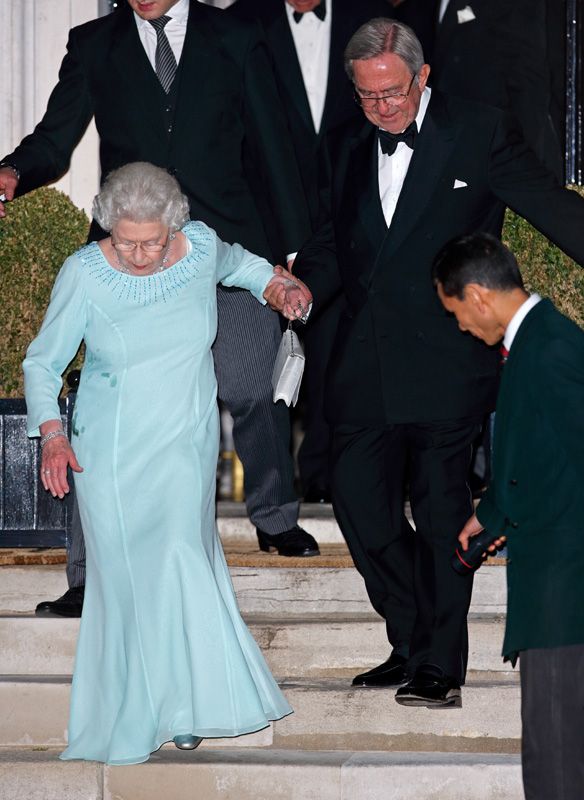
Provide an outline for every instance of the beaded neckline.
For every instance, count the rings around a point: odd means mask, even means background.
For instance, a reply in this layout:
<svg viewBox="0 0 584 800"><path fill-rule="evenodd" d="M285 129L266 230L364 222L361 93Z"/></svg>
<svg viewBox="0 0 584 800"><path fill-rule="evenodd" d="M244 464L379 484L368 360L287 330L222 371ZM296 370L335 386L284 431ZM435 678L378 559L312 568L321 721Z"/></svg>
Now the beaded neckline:
<svg viewBox="0 0 584 800"><path fill-rule="evenodd" d="M202 264L210 255L214 234L203 222L189 222L181 230L191 244L190 251L174 264L159 272L155 272L145 276L128 274L117 269L108 262L97 242L91 242L76 253L87 268L88 274L99 283L107 287L118 299L142 305L148 305L161 301L166 302L174 296L198 274Z"/></svg>

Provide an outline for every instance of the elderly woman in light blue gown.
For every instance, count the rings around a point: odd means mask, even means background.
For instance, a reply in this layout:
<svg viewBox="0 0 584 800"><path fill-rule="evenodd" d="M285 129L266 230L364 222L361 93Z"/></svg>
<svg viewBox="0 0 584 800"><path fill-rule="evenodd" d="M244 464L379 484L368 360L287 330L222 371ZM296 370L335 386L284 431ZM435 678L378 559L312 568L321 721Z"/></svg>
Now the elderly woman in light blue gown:
<svg viewBox="0 0 584 800"><path fill-rule="evenodd" d="M41 330L28 349L24 365L29 436L41 436L43 487L60 498L68 491L66 468L72 467L87 550L87 584L73 679L67 748L60 758L93 760L114 764L139 763L167 741L191 750L205 737L231 737L261 729L291 711L239 613L215 523L215 478L219 440L216 383L211 348L216 332L216 283L244 288L291 319L303 315L311 294L300 282L237 245L226 244L201 221L188 221L188 203L174 177L149 164L135 162L111 173L94 203L94 216L111 237L86 245L66 260L57 278ZM69 444L61 425L57 401L63 372L83 339L86 349Z"/></svg>

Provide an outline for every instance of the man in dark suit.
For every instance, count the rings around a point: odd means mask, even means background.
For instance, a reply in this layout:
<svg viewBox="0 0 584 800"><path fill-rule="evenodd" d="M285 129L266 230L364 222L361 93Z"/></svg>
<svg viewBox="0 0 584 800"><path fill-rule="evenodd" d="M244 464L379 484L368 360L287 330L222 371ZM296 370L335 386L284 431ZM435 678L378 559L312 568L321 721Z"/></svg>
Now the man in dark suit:
<svg viewBox="0 0 584 800"><path fill-rule="evenodd" d="M459 537L465 551L472 536L484 529L508 541L508 609L503 655L514 663L520 656L522 695L522 752L524 786L527 800L580 800L584 786L584 589L584 523L580 504L584 473L584 332L556 310L550 301L525 291L515 257L498 240L486 234L476 234L451 242L439 256L433 270L438 293L446 310L454 314L461 329L493 346L501 340L505 360L496 410L493 480Z"/></svg>
<svg viewBox="0 0 584 800"><path fill-rule="evenodd" d="M446 93L480 101L505 110L512 110L520 122L524 136L541 160L561 179L563 175L562 132L557 126L554 106L557 101L552 62L557 58L557 47L551 47L550 32L555 27L560 16L557 2L551 9L547 0L440 0L435 39L432 56L432 85Z"/></svg>
<svg viewBox="0 0 584 800"><path fill-rule="evenodd" d="M237 0L229 12L243 19L256 19L261 22L271 54L279 91L282 98L309 208L313 230L319 226L319 194L328 179L323 158L323 146L329 132L360 113L354 101L352 87L343 68L343 52L351 36L360 25L374 17L392 16L386 0L366 0L356 3L351 0ZM330 430L323 413L324 377L342 305L340 296L302 332L306 353L306 364L302 394L305 402L303 419L304 437L298 453L298 464L304 499L308 502L330 502L329 456Z"/></svg>
<svg viewBox="0 0 584 800"><path fill-rule="evenodd" d="M482 229L499 236L507 203L578 260L584 263L584 200L560 186L526 146L511 117L495 109L433 92L426 87L429 71L418 41L409 28L386 19L365 24L351 39L344 56L366 119L350 125L331 143L330 162L333 166L329 222L299 251L294 270L309 286L314 296L314 312L341 288L348 306L341 319L327 376L325 408L333 428L332 481L334 510L375 609L385 618L393 653L384 664L354 679L358 685L395 685L411 679L397 691L397 702L415 705L459 705L467 658L467 616L473 577L460 578L449 566L457 535L472 509L467 477L472 444L482 417L494 408L499 358L481 342L459 335L455 321L444 312L431 284L431 266L438 249L459 234ZM416 530L414 535L404 515L403 499L406 479Z"/></svg>
<svg viewBox="0 0 584 800"><path fill-rule="evenodd" d="M212 226L222 238L278 262L296 251L309 233L310 225L300 179L265 45L255 25L237 21L222 11L188 0L129 0L109 15L72 29L57 83L42 121L0 165L0 192L11 198L54 180L66 170L71 154L93 116L99 133L102 176L129 161L149 161L175 174L190 203L191 216ZM298 526L298 501L293 488L293 468L289 445L289 414L283 403L272 403L270 376L281 334L276 313L255 303L246 291L218 290L219 331L214 349L219 395L234 416L234 443L244 465L247 508L263 548L275 547L281 555L312 555L319 552L315 540ZM69 581L77 591L39 610L76 616L80 612L82 569ZM104 236L93 222L90 238Z"/></svg>

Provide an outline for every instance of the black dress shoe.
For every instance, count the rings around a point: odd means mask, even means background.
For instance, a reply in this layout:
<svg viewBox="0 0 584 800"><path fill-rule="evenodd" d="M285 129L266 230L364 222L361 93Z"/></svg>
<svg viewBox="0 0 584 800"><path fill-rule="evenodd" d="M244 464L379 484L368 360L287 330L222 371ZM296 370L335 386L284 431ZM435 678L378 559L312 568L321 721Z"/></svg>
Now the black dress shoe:
<svg viewBox="0 0 584 800"><path fill-rule="evenodd" d="M82 612L85 586L71 587L63 596L54 601L45 601L38 604L35 610L35 615L41 616L80 617Z"/></svg>
<svg viewBox="0 0 584 800"><path fill-rule="evenodd" d="M256 528L259 546L262 551L268 552L272 549L276 549L279 555L291 557L302 557L315 556L320 554L319 547L315 539L308 533L297 525L290 530L274 535L268 534Z"/></svg>
<svg viewBox="0 0 584 800"><path fill-rule="evenodd" d="M352 686L363 687L391 687L400 686L408 680L408 676L406 668L407 659L399 654L392 654L386 661L379 665L368 671L357 675L352 682Z"/></svg>
<svg viewBox="0 0 584 800"><path fill-rule="evenodd" d="M330 504L332 501L330 488L314 485L307 488L303 495L303 503Z"/></svg>
<svg viewBox="0 0 584 800"><path fill-rule="evenodd" d="M413 706L423 706L428 708L449 707L462 707L460 684L452 678L446 675L440 668L433 665L422 665L416 671L413 678L396 692L395 701L402 705Z"/></svg>

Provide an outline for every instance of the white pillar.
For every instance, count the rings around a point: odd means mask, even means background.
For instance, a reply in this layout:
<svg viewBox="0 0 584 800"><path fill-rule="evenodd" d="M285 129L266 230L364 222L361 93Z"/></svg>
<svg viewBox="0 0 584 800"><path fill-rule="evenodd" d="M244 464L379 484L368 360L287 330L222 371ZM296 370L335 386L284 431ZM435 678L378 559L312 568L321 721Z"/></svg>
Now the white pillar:
<svg viewBox="0 0 584 800"><path fill-rule="evenodd" d="M98 0L0 0L0 29L3 33L3 43L0 49L0 157L11 152L26 134L30 133L43 114L51 91L57 81L59 67L64 56L69 28L98 16ZM73 155L69 172L54 185L69 195L75 204L88 212L99 184L98 138L92 122Z"/></svg>

